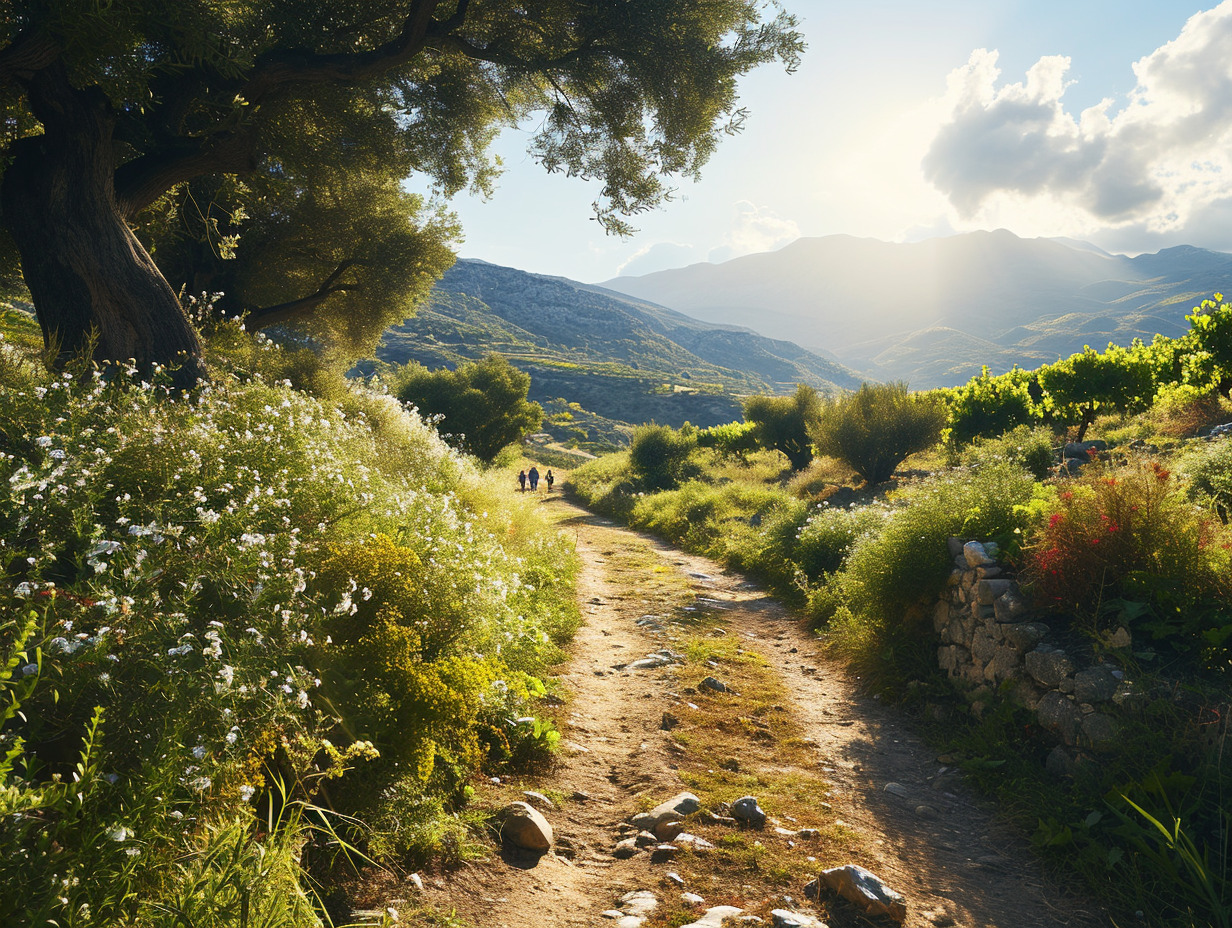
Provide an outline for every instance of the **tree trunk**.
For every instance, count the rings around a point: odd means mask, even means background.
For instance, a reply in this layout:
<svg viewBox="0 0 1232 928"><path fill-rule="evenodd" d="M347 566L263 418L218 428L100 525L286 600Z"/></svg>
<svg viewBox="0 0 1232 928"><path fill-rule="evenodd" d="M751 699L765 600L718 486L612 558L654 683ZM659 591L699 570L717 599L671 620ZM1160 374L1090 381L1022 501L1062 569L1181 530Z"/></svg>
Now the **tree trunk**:
<svg viewBox="0 0 1232 928"><path fill-rule="evenodd" d="M22 268L48 348L54 350L59 364L89 348L94 338L94 357L101 361L134 361L145 371L155 364L178 366L175 383L189 387L203 375L200 341L172 289L118 212L114 190L113 110L104 95L96 89L73 89L62 66L57 65L38 73L28 85L31 108L44 127L44 135L19 140L9 149L12 160L0 191L4 225L13 236L21 256Z"/></svg>

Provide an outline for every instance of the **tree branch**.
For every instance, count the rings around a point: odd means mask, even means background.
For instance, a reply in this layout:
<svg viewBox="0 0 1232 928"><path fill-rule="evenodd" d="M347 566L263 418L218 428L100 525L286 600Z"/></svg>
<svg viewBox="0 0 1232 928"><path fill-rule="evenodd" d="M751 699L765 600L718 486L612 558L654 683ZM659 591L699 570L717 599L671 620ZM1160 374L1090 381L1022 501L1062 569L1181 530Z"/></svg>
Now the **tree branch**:
<svg viewBox="0 0 1232 928"><path fill-rule="evenodd" d="M63 51L60 42L51 36L40 31L31 32L23 30L11 43L0 52L0 83L7 83L10 79L29 80L36 73L48 67L58 60Z"/></svg>
<svg viewBox="0 0 1232 928"><path fill-rule="evenodd" d="M172 147L150 152L120 166L115 173L115 192L118 210L129 221L175 185L206 174L223 173L247 173L257 169L256 132L240 132L202 140L181 140Z"/></svg>
<svg viewBox="0 0 1232 928"><path fill-rule="evenodd" d="M289 322L314 309L335 293L360 291L363 287L353 284L340 284L336 283L344 272L359 263L356 259L349 259L339 264L314 293L304 297L249 312L245 318L245 325L251 331Z"/></svg>

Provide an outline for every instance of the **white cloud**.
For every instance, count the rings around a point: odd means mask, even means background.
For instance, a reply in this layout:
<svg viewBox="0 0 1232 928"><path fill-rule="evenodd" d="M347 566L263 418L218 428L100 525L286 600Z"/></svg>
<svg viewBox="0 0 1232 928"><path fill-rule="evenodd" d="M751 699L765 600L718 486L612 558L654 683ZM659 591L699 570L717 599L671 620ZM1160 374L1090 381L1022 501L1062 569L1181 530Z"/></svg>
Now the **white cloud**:
<svg viewBox="0 0 1232 928"><path fill-rule="evenodd" d="M800 231L796 222L783 218L771 210L756 206L751 202L743 200L735 203L735 215L732 226L725 236L721 244L710 250L708 260L717 263L747 254L770 251L800 237Z"/></svg>
<svg viewBox="0 0 1232 928"><path fill-rule="evenodd" d="M944 102L947 119L938 129L922 164L926 178L945 194L966 223L1032 226L1037 234L1082 233L1117 230L1152 235L1174 233L1209 216L1212 207L1232 196L1232 22L1232 0L1226 0L1214 9L1191 16L1178 37L1132 65L1138 83L1120 110L1110 98L1074 116L1063 105L1070 59L1058 56L1041 58L1027 73L1025 82L1000 85L996 51L975 50L966 65L951 73Z"/></svg>

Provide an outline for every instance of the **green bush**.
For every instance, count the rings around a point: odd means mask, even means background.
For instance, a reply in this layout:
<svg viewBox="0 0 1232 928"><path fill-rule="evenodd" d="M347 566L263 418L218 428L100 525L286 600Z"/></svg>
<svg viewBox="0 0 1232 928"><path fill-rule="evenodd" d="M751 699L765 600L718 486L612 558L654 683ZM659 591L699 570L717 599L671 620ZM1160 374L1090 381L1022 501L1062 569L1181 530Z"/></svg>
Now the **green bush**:
<svg viewBox="0 0 1232 928"><path fill-rule="evenodd" d="M1230 536L1222 524L1192 505L1178 488L1170 472L1159 463L1142 460L1112 473L1088 476L1061 492L1027 553L1025 573L1038 600L1073 616L1080 627L1092 635L1123 624L1136 634L1180 653L1204 652L1210 660L1227 661L1226 647L1232 636L1232 612L1226 605L1229 599Z"/></svg>
<svg viewBox="0 0 1232 928"><path fill-rule="evenodd" d="M690 455L697 446L697 435L695 430L689 429L676 430L668 426L649 424L637 427L633 432L629 452L629 466L647 490L666 490L677 486L687 476Z"/></svg>
<svg viewBox="0 0 1232 928"><path fill-rule="evenodd" d="M880 530L886 510L878 506L865 506L848 509L830 507L823 504L808 519L797 533L794 558L809 581L816 581L841 569L859 538Z"/></svg>
<svg viewBox="0 0 1232 928"><path fill-rule="evenodd" d="M957 456L961 464L971 467L994 461L1007 461L1026 469L1038 479L1046 478L1055 462L1054 439L1052 432L1046 428L1032 428L1022 425L996 437L976 439Z"/></svg>
<svg viewBox="0 0 1232 928"><path fill-rule="evenodd" d="M1210 446L1185 457L1181 464L1189 479L1188 491L1191 498L1213 509L1226 524L1232 517L1232 440L1225 438Z"/></svg>
<svg viewBox="0 0 1232 928"><path fill-rule="evenodd" d="M973 378L965 384L947 391L949 440L956 446L961 447L979 438L990 438L1032 422L1036 417L1030 391L1033 374L1016 369L1000 376L990 376L986 366L979 376Z"/></svg>
<svg viewBox="0 0 1232 928"><path fill-rule="evenodd" d="M744 415L747 422L753 424L757 441L762 447L779 451L787 457L793 470L800 470L808 466L814 455L808 425L817 415L821 402L815 389L799 383L793 396L781 397L761 395L748 398L744 404Z"/></svg>
<svg viewBox="0 0 1232 928"><path fill-rule="evenodd" d="M909 394L905 384L866 384L855 393L832 400L824 406L810 428L810 435L819 453L832 456L848 464L869 484L881 483L889 479L899 464L910 454L930 448L938 439L945 420L945 407L934 397Z"/></svg>
<svg viewBox="0 0 1232 928"><path fill-rule="evenodd" d="M478 362L463 362L454 370L431 371L413 362L393 374L394 391L401 401L417 408L421 414L438 420L440 432L451 445L474 455L482 461L491 463L503 448L522 439L540 427L544 412L540 405L527 399L531 378L503 357L493 354Z"/></svg>
<svg viewBox="0 0 1232 928"><path fill-rule="evenodd" d="M875 526L856 538L843 567L809 597L814 620L829 623L829 643L864 676L867 686L889 692L899 692L907 682L937 673L931 626L925 622L953 567L947 540L952 536L996 539L1010 549L1029 520L1027 504L1032 500L1035 484L1029 473L1011 464L1002 462L927 480L895 498L878 531Z"/></svg>

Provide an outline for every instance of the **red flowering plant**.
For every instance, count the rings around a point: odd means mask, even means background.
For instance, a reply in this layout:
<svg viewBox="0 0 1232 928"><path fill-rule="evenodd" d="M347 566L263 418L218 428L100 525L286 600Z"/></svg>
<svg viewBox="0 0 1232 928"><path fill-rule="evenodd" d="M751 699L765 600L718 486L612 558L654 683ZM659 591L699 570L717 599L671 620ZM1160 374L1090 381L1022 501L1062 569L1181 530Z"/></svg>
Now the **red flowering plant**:
<svg viewBox="0 0 1232 928"><path fill-rule="evenodd" d="M1140 460L1116 471L1098 470L1064 488L1041 522L1024 554L1024 573L1038 602L1070 615L1078 628L1095 634L1124 624L1139 642L1143 634L1179 652L1203 652L1209 659L1224 651L1232 636L1232 586L1228 572L1232 537L1217 519L1188 501L1171 473L1157 461Z"/></svg>

